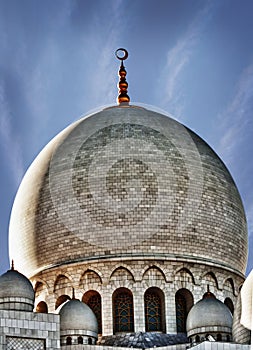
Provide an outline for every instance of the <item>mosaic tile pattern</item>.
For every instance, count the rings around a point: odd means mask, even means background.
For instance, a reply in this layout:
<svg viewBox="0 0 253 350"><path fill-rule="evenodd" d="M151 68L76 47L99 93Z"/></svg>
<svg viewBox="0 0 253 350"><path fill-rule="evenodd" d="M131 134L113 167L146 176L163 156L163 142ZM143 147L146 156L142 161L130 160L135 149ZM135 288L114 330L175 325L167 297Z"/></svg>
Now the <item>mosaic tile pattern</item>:
<svg viewBox="0 0 253 350"><path fill-rule="evenodd" d="M36 339L29 339L14 337L7 337L7 345L6 349L9 350L19 350L23 349L28 350L44 350L45 348L45 344L44 340Z"/></svg>
<svg viewBox="0 0 253 350"><path fill-rule="evenodd" d="M212 263L217 266L226 266L236 272L244 273L247 257L247 233L245 216L239 193L227 169L219 158L206 143L195 134L167 116L141 108L124 108L116 107L107 109L76 122L56 137L38 156L27 173L20 187L13 209L10 227L10 255L14 257L16 266L30 277L43 268L93 259L101 259L115 257L127 258L133 256L156 256L160 258L201 259Z"/></svg>

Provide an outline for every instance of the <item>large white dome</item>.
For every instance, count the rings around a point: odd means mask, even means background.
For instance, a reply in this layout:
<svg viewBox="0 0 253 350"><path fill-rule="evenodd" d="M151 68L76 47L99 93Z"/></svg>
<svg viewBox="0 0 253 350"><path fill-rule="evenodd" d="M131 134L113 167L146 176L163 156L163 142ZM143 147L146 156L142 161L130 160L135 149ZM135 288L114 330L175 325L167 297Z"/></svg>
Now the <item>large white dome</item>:
<svg viewBox="0 0 253 350"><path fill-rule="evenodd" d="M205 142L193 132L169 117L147 109L133 106L125 107L119 106L105 109L78 121L68 127L51 141L41 152L28 170L21 184L13 207L10 224L10 254L18 268L30 277L47 268L65 264L105 258L154 257L160 259L176 259L203 263L207 261L218 267L226 267L239 274L244 273L247 260L247 231L244 211L238 191L231 176L221 160Z"/></svg>

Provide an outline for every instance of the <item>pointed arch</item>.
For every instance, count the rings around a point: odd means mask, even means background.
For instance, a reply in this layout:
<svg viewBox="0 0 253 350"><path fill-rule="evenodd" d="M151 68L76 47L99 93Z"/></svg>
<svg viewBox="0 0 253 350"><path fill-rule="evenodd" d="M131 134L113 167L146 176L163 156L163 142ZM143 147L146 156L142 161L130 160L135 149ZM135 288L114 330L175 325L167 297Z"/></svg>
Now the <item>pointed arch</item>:
<svg viewBox="0 0 253 350"><path fill-rule="evenodd" d="M47 302L41 301L37 304L35 311L36 309L36 312L41 313L48 313L48 307L46 303Z"/></svg>
<svg viewBox="0 0 253 350"><path fill-rule="evenodd" d="M211 293L213 288L213 290L217 290L219 287L217 278L214 272L210 271L208 271L203 275L202 280L205 287L205 292L207 289L207 285L209 285L209 286Z"/></svg>
<svg viewBox="0 0 253 350"><path fill-rule="evenodd" d="M145 326L146 332L159 331L165 332L165 300L163 291L159 288L156 287L152 287L147 289L144 295L145 322Z"/></svg>
<svg viewBox="0 0 253 350"><path fill-rule="evenodd" d="M151 268L155 268L159 270L164 277L165 281L168 282L173 280L171 273L165 266L161 264L157 261L154 263L150 263L145 265L139 272L138 276L138 280L142 280L145 273Z"/></svg>
<svg viewBox="0 0 253 350"><path fill-rule="evenodd" d="M186 324L187 316L190 310L194 303L193 297L192 293L188 290L184 288L177 290L175 297L176 315L177 333L186 333Z"/></svg>
<svg viewBox="0 0 253 350"><path fill-rule="evenodd" d="M72 289L72 285L71 281L66 275L60 274L59 274L56 279L54 285L54 293L58 294L59 295L66 294L71 295Z"/></svg>
<svg viewBox="0 0 253 350"><path fill-rule="evenodd" d="M226 278L223 283L223 289L227 289L225 290L232 292L234 296L235 292L235 287L234 282L232 278L233 277L228 277L230 278Z"/></svg>
<svg viewBox="0 0 253 350"><path fill-rule="evenodd" d="M234 314L234 305L232 300L228 297L226 299L225 297L224 303L229 309L232 315Z"/></svg>
<svg viewBox="0 0 253 350"><path fill-rule="evenodd" d="M120 332L134 332L134 316L133 301L133 297L132 293L129 289L125 288L119 288L114 291L114 292L112 296L113 318L113 330L114 334Z"/></svg>
<svg viewBox="0 0 253 350"><path fill-rule="evenodd" d="M109 279L110 279L113 274L117 269L121 268L125 269L124 268L131 274L134 281L136 280L135 277L135 271L136 273L135 269L134 269L129 265L122 262L119 263L114 265L112 269L111 268L111 272L108 273Z"/></svg>
<svg viewBox="0 0 253 350"><path fill-rule="evenodd" d="M66 339L66 345L72 345L72 337L68 336Z"/></svg>
<svg viewBox="0 0 253 350"><path fill-rule="evenodd" d="M78 336L77 341L78 344L83 344L83 337L82 336Z"/></svg>
<svg viewBox="0 0 253 350"><path fill-rule="evenodd" d="M36 281L34 289L35 293L42 291L44 287L43 283L40 281Z"/></svg>
<svg viewBox="0 0 253 350"><path fill-rule="evenodd" d="M144 280L157 280L165 282L166 281L166 277L162 269L156 266L157 265L151 265L153 266L149 266L144 272L142 278Z"/></svg>
<svg viewBox="0 0 253 350"><path fill-rule="evenodd" d="M110 281L116 282L117 281L125 281L134 282L134 277L132 273L128 268L121 266L120 266L113 270L112 274L111 272Z"/></svg>
<svg viewBox="0 0 253 350"><path fill-rule="evenodd" d="M71 300L70 296L68 295L62 295L58 297L55 304L55 310L61 305L67 301L67 300Z"/></svg>
<svg viewBox="0 0 253 350"><path fill-rule="evenodd" d="M34 287L35 297L35 298L39 298L38 297L43 295L45 297L47 294L48 296L48 286L45 282L41 280L37 280Z"/></svg>
<svg viewBox="0 0 253 350"><path fill-rule="evenodd" d="M222 336L219 332L216 337L217 342L221 342L222 340Z"/></svg>
<svg viewBox="0 0 253 350"><path fill-rule="evenodd" d="M176 279L178 279L182 282L186 282L187 283L195 284L195 279L192 273L189 269L185 267L182 267L178 269L175 274Z"/></svg>
<svg viewBox="0 0 253 350"><path fill-rule="evenodd" d="M198 343L200 342L200 336L198 334L195 338L195 342Z"/></svg>
<svg viewBox="0 0 253 350"><path fill-rule="evenodd" d="M79 285L83 287L85 290L96 287L102 285L102 279L99 273L93 269L87 269L81 276Z"/></svg>
<svg viewBox="0 0 253 350"><path fill-rule="evenodd" d="M98 334L102 334L102 309L101 296L98 292L94 290L90 290L83 295L82 300L85 303L91 308L95 315L97 319L98 325Z"/></svg>
<svg viewBox="0 0 253 350"><path fill-rule="evenodd" d="M64 270L59 270L56 278L55 281L59 278L57 277L63 276L68 279L71 283L73 283L71 275L66 271Z"/></svg>

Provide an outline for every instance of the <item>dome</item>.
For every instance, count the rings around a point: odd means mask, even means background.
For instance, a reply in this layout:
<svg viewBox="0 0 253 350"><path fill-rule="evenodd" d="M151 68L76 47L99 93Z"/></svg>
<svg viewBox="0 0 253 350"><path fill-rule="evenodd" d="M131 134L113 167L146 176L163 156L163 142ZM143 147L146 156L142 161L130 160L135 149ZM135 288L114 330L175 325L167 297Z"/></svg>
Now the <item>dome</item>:
<svg viewBox="0 0 253 350"><path fill-rule="evenodd" d="M16 265L30 277L43 270L56 266L98 259L141 257L156 257L169 260L191 261L195 263L210 263L214 266L222 267L241 275L245 271L247 259L247 233L245 215L240 196L231 175L221 160L203 140L190 130L166 115L137 106L117 106L107 108L83 118L69 126L53 139L41 152L29 168L19 188L12 210L9 232L10 240L10 253L15 259Z"/></svg>
<svg viewBox="0 0 253 350"><path fill-rule="evenodd" d="M212 293L208 292L203 296L203 299L199 301L193 306L188 315L186 327L188 337L192 336L197 335L204 333L232 333L232 315L230 311L226 305L219 300L218 301Z"/></svg>
<svg viewBox="0 0 253 350"><path fill-rule="evenodd" d="M35 297L33 288L31 282L22 274L15 270L8 270L7 272L0 276L0 308L4 309L13 310L28 311L32 311L34 306L34 299Z"/></svg>
<svg viewBox="0 0 253 350"><path fill-rule="evenodd" d="M73 300L68 301L59 309L60 319L60 324L61 336L68 336L77 334L91 336L97 338L98 328L97 320L95 315L91 309L84 303L76 299L71 299Z"/></svg>

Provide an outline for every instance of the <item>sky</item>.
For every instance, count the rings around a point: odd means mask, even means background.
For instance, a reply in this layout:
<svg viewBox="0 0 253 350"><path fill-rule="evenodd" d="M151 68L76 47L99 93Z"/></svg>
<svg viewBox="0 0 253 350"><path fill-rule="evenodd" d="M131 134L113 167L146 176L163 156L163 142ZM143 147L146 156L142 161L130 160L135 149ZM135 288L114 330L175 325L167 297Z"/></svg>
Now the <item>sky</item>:
<svg viewBox="0 0 253 350"><path fill-rule="evenodd" d="M230 171L241 194L247 216L249 235L249 259L247 273L253 268L253 199L252 195L253 181L253 41L252 0L139 0L134 1L112 0L0 0L0 197L1 201L0 220L0 274L9 269L8 248L8 226L13 200L24 173L41 149L58 133L68 125L99 106L116 104L119 61L113 56L116 49L123 47L129 51L129 58L125 63L131 101L155 106L164 110L202 137L220 156Z"/></svg>

